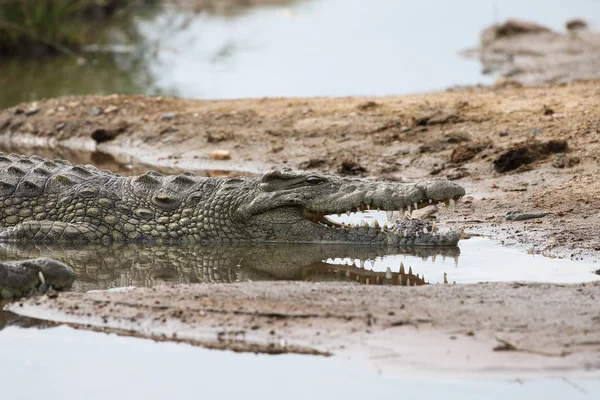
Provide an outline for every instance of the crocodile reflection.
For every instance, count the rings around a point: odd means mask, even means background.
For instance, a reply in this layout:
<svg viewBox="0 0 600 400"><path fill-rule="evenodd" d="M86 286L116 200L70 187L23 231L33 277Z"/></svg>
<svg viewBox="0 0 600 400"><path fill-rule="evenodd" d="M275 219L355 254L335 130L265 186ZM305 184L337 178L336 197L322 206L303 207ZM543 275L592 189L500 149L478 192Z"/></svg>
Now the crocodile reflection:
<svg viewBox="0 0 600 400"><path fill-rule="evenodd" d="M70 246L31 244L0 244L0 259L17 259L41 257L51 257L70 264L78 275L72 289L79 291L129 286L149 286L179 283L222 283L279 280L328 281L352 281L365 284L417 285L426 283L425 277L398 265L393 272L389 267L385 272L372 271L362 267L364 261L392 255L409 255L425 258L439 256L457 258L460 252L458 247L444 247L430 248L422 247L402 248L391 251L384 247L368 246L296 244L292 245L261 244L247 245L212 245L190 244L173 246L129 244L118 243L108 246L96 245ZM347 264L327 263L327 259L347 259Z"/></svg>

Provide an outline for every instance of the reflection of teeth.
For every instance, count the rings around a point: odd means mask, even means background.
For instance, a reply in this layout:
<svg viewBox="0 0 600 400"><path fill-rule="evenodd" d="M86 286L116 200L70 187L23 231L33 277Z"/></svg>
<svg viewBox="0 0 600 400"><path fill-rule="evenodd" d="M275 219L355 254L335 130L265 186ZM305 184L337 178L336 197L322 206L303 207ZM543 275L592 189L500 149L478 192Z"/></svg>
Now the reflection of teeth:
<svg viewBox="0 0 600 400"><path fill-rule="evenodd" d="M40 280L41 286L45 286L46 284L45 278L41 270L40 272L39 270L38 275L38 276Z"/></svg>
<svg viewBox="0 0 600 400"><path fill-rule="evenodd" d="M401 262L399 270L399 273L402 275L406 274L405 273L405 268L403 263Z"/></svg>
<svg viewBox="0 0 600 400"><path fill-rule="evenodd" d="M435 220L433 220L432 225L432 232L435 232L433 233L437 232L437 228Z"/></svg>
<svg viewBox="0 0 600 400"><path fill-rule="evenodd" d="M380 227L379 223L377 219L375 219L373 225L375 228L380 228Z"/></svg>
<svg viewBox="0 0 600 400"><path fill-rule="evenodd" d="M348 216L352 215L351 214L351 211L347 211L346 214Z"/></svg>
<svg viewBox="0 0 600 400"><path fill-rule="evenodd" d="M423 233L427 234L428 232L427 228L425 226L423 229Z"/></svg>

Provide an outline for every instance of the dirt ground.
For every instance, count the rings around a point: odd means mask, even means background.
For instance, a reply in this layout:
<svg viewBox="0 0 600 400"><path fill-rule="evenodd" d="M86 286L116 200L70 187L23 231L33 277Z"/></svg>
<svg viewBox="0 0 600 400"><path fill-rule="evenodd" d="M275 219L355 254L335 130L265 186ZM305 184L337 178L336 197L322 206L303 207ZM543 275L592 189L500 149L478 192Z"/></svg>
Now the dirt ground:
<svg viewBox="0 0 600 400"><path fill-rule="evenodd" d="M118 163L123 170L139 171L149 168L205 170L211 176L233 171L254 174L280 165L379 179L402 181L435 178L451 178L466 187L467 194L454 211L442 211L441 219L471 235L487 235L550 256L597 261L600 248L600 182L597 178L600 144L600 82L587 81L533 88L512 85L383 98L295 98L211 101L139 96L93 96L52 99L0 111L0 146L6 151L48 154L48 148L77 162ZM424 287L392 287L282 282L221 285L203 285L154 288L115 293L65 293L56 298L43 297L7 306L18 313L73 323L78 327L151 337L158 340L182 340L210 347L249 351L347 355L361 357L379 366L484 372L516 371L553 373L593 371L600 367L600 336L598 307L599 284L563 285L508 284L456 285L432 285Z"/></svg>

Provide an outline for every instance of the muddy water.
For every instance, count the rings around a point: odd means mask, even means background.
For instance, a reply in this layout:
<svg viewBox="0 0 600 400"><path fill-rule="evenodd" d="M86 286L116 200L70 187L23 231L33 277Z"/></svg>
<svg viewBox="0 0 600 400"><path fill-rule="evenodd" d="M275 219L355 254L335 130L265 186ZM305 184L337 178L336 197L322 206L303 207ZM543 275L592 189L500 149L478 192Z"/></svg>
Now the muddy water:
<svg viewBox="0 0 600 400"><path fill-rule="evenodd" d="M148 286L178 283L222 283L288 280L357 282L362 284L395 285L420 285L426 283L467 283L499 281L524 281L570 283L591 281L600 279L593 271L599 268L597 264L547 258L500 245L488 239L473 238L460 243L460 247L438 248L405 248L391 249L374 246L320 245L286 245L266 244L215 246L197 244L187 245L156 245L118 244L111 246L94 245L70 247L46 245L0 244L0 259L19 259L41 257L50 257L62 260L73 266L77 274L73 289L79 291L106 289L133 286Z"/></svg>
<svg viewBox="0 0 600 400"><path fill-rule="evenodd" d="M275 96L328 96L401 94L443 89L449 86L492 82L490 78L483 76L478 62L461 58L457 52L477 45L481 30L490 24L512 17L532 20L560 31L567 19L577 17L588 18L593 28L600 23L594 16L600 15L600 2L587 0L554 1L550 4L545 0L519 1L472 0L395 2L387 0L373 0L366 6L363 0L305 0L285 3L279 6L246 8L226 15L185 11L142 12L125 27L111 27L105 36L116 44L134 45L130 51L120 46L114 54L84 53L82 59L58 57L39 60L0 60L0 108L35 99L72 94L140 93L177 95L196 98L229 98Z"/></svg>
<svg viewBox="0 0 600 400"><path fill-rule="evenodd" d="M445 398L450 399L540 399L589 398L600 390L600 379L558 379L522 380L508 374L505 378L470 380L459 377L392 376L357 362L334 357L330 358L296 355L272 356L209 350L188 345L131 338L77 330L63 326L43 330L9 327L0 331L0 389L6 398L82 399L151 399L204 397L226 399L249 398L274 399L338 398L351 399Z"/></svg>

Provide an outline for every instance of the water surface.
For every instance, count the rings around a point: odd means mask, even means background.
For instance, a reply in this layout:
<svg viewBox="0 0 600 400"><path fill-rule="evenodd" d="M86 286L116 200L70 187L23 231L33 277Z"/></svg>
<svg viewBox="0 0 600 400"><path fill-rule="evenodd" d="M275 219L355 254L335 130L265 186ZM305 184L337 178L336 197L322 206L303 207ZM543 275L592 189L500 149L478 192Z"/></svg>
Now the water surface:
<svg viewBox="0 0 600 400"><path fill-rule="evenodd" d="M179 283L227 283L286 280L355 282L365 284L414 286L423 284L464 283L512 281L571 283L592 281L600 279L593 271L598 269L598 264L556 259L526 253L483 238L474 238L460 242L460 247L409 247L391 248L365 245L273 244L260 243L225 245L188 244L174 245L129 244L69 246L34 244L0 244L0 259L21 259L41 257L52 257L72 265L78 275L72 290L81 291L131 286L149 286Z"/></svg>
<svg viewBox="0 0 600 400"><path fill-rule="evenodd" d="M183 97L213 99L259 97L304 96L394 95L444 89L453 86L492 82L492 78L482 75L479 62L459 57L459 51L478 45L480 31L493 23L513 17L531 20L561 31L566 20L576 17L585 17L594 29L600 27L600 2L588 0L553 1L543 0L453 0L392 1L386 0L300 0L277 6L246 8L226 15L215 13L196 13L184 10L142 11L124 26L110 27L105 37L113 43L133 45L130 52L82 54L85 61L62 57L28 60L0 60L0 107L13 105L19 102L70 94L140 93L178 95Z"/></svg>
<svg viewBox="0 0 600 400"><path fill-rule="evenodd" d="M600 390L600 379L544 379L529 381L510 376L504 379L466 379L459 377L390 376L360 363L335 357L329 358L298 355L282 355L274 356L211 350L181 344L123 337L85 331L77 331L64 326L42 330L10 327L0 331L0 389L6 398L39 399L164 399L209 398L230 399L249 398L272 399L302 399L315 398L338 399L428 399L432 398L459 399L566 399L593 398Z"/></svg>

